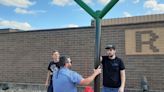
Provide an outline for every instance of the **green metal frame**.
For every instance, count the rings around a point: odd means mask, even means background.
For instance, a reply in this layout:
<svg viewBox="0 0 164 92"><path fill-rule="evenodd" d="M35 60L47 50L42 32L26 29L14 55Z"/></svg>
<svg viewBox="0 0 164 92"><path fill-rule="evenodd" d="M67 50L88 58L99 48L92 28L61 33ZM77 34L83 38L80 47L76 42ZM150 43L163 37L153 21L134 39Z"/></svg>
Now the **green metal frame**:
<svg viewBox="0 0 164 92"><path fill-rule="evenodd" d="M112 0L100 11L98 12L100 13L97 13L86 4L84 4L86 3L81 0L73 0L78 4L89 14L95 19L98 18L102 19L107 13L119 0Z"/></svg>
<svg viewBox="0 0 164 92"><path fill-rule="evenodd" d="M95 59L94 66L96 69L100 64L100 60L101 44L101 20L107 13L119 0L111 0L101 11L99 10L95 11L93 10L86 4L81 0L73 0L78 4L89 14L96 20L96 33L95 50L96 54L95 57L96 55ZM100 74L98 77L97 75L94 81L94 92L100 92Z"/></svg>

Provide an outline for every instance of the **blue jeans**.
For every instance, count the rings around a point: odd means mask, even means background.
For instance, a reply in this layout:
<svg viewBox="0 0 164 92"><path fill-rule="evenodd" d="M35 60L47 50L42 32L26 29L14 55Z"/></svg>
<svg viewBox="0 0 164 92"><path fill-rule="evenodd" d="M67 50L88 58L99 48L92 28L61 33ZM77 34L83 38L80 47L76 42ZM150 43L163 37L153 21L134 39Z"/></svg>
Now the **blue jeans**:
<svg viewBox="0 0 164 92"><path fill-rule="evenodd" d="M48 87L47 92L53 92L53 89L52 80L51 78L50 83Z"/></svg>
<svg viewBox="0 0 164 92"><path fill-rule="evenodd" d="M118 92L119 88L115 88L103 87L102 92Z"/></svg>

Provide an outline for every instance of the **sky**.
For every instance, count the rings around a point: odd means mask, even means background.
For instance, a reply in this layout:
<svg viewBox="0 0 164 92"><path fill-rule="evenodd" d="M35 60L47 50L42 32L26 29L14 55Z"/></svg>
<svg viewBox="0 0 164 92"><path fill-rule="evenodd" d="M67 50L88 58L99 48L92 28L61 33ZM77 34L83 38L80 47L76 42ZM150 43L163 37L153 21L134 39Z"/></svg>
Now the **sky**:
<svg viewBox="0 0 164 92"><path fill-rule="evenodd" d="M53 29L63 28L74 27L82 27L89 26L91 25L91 21L93 18L84 10L73 0L0 0L0 29L4 29L8 28L15 29L19 29L25 31L32 30ZM154 14L164 14L164 0L119 0L117 4L103 17L103 19L120 18L127 17L140 16ZM112 0L81 0L83 1L90 7L95 11L97 10L101 10Z"/></svg>

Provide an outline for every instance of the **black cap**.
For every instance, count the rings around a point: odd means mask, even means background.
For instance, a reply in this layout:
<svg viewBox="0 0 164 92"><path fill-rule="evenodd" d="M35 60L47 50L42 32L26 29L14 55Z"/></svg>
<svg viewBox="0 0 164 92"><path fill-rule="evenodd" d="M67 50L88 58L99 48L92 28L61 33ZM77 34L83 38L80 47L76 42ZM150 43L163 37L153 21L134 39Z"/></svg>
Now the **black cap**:
<svg viewBox="0 0 164 92"><path fill-rule="evenodd" d="M115 46L110 44L106 46L105 49L114 49L115 51Z"/></svg>

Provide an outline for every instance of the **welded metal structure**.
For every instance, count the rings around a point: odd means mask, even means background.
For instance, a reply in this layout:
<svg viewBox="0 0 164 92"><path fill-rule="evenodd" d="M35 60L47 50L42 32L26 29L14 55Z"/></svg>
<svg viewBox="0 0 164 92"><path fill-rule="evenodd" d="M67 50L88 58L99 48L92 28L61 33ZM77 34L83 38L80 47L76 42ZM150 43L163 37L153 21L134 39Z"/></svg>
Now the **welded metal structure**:
<svg viewBox="0 0 164 92"><path fill-rule="evenodd" d="M78 4L88 13L95 19L96 23L96 31L95 46L95 58L94 67L97 68L100 64L100 60L101 44L101 21L102 19L107 13L119 0L112 0L100 11L101 10L94 11L86 4L81 0L73 0ZM94 92L100 92L100 75L96 77L94 81Z"/></svg>

